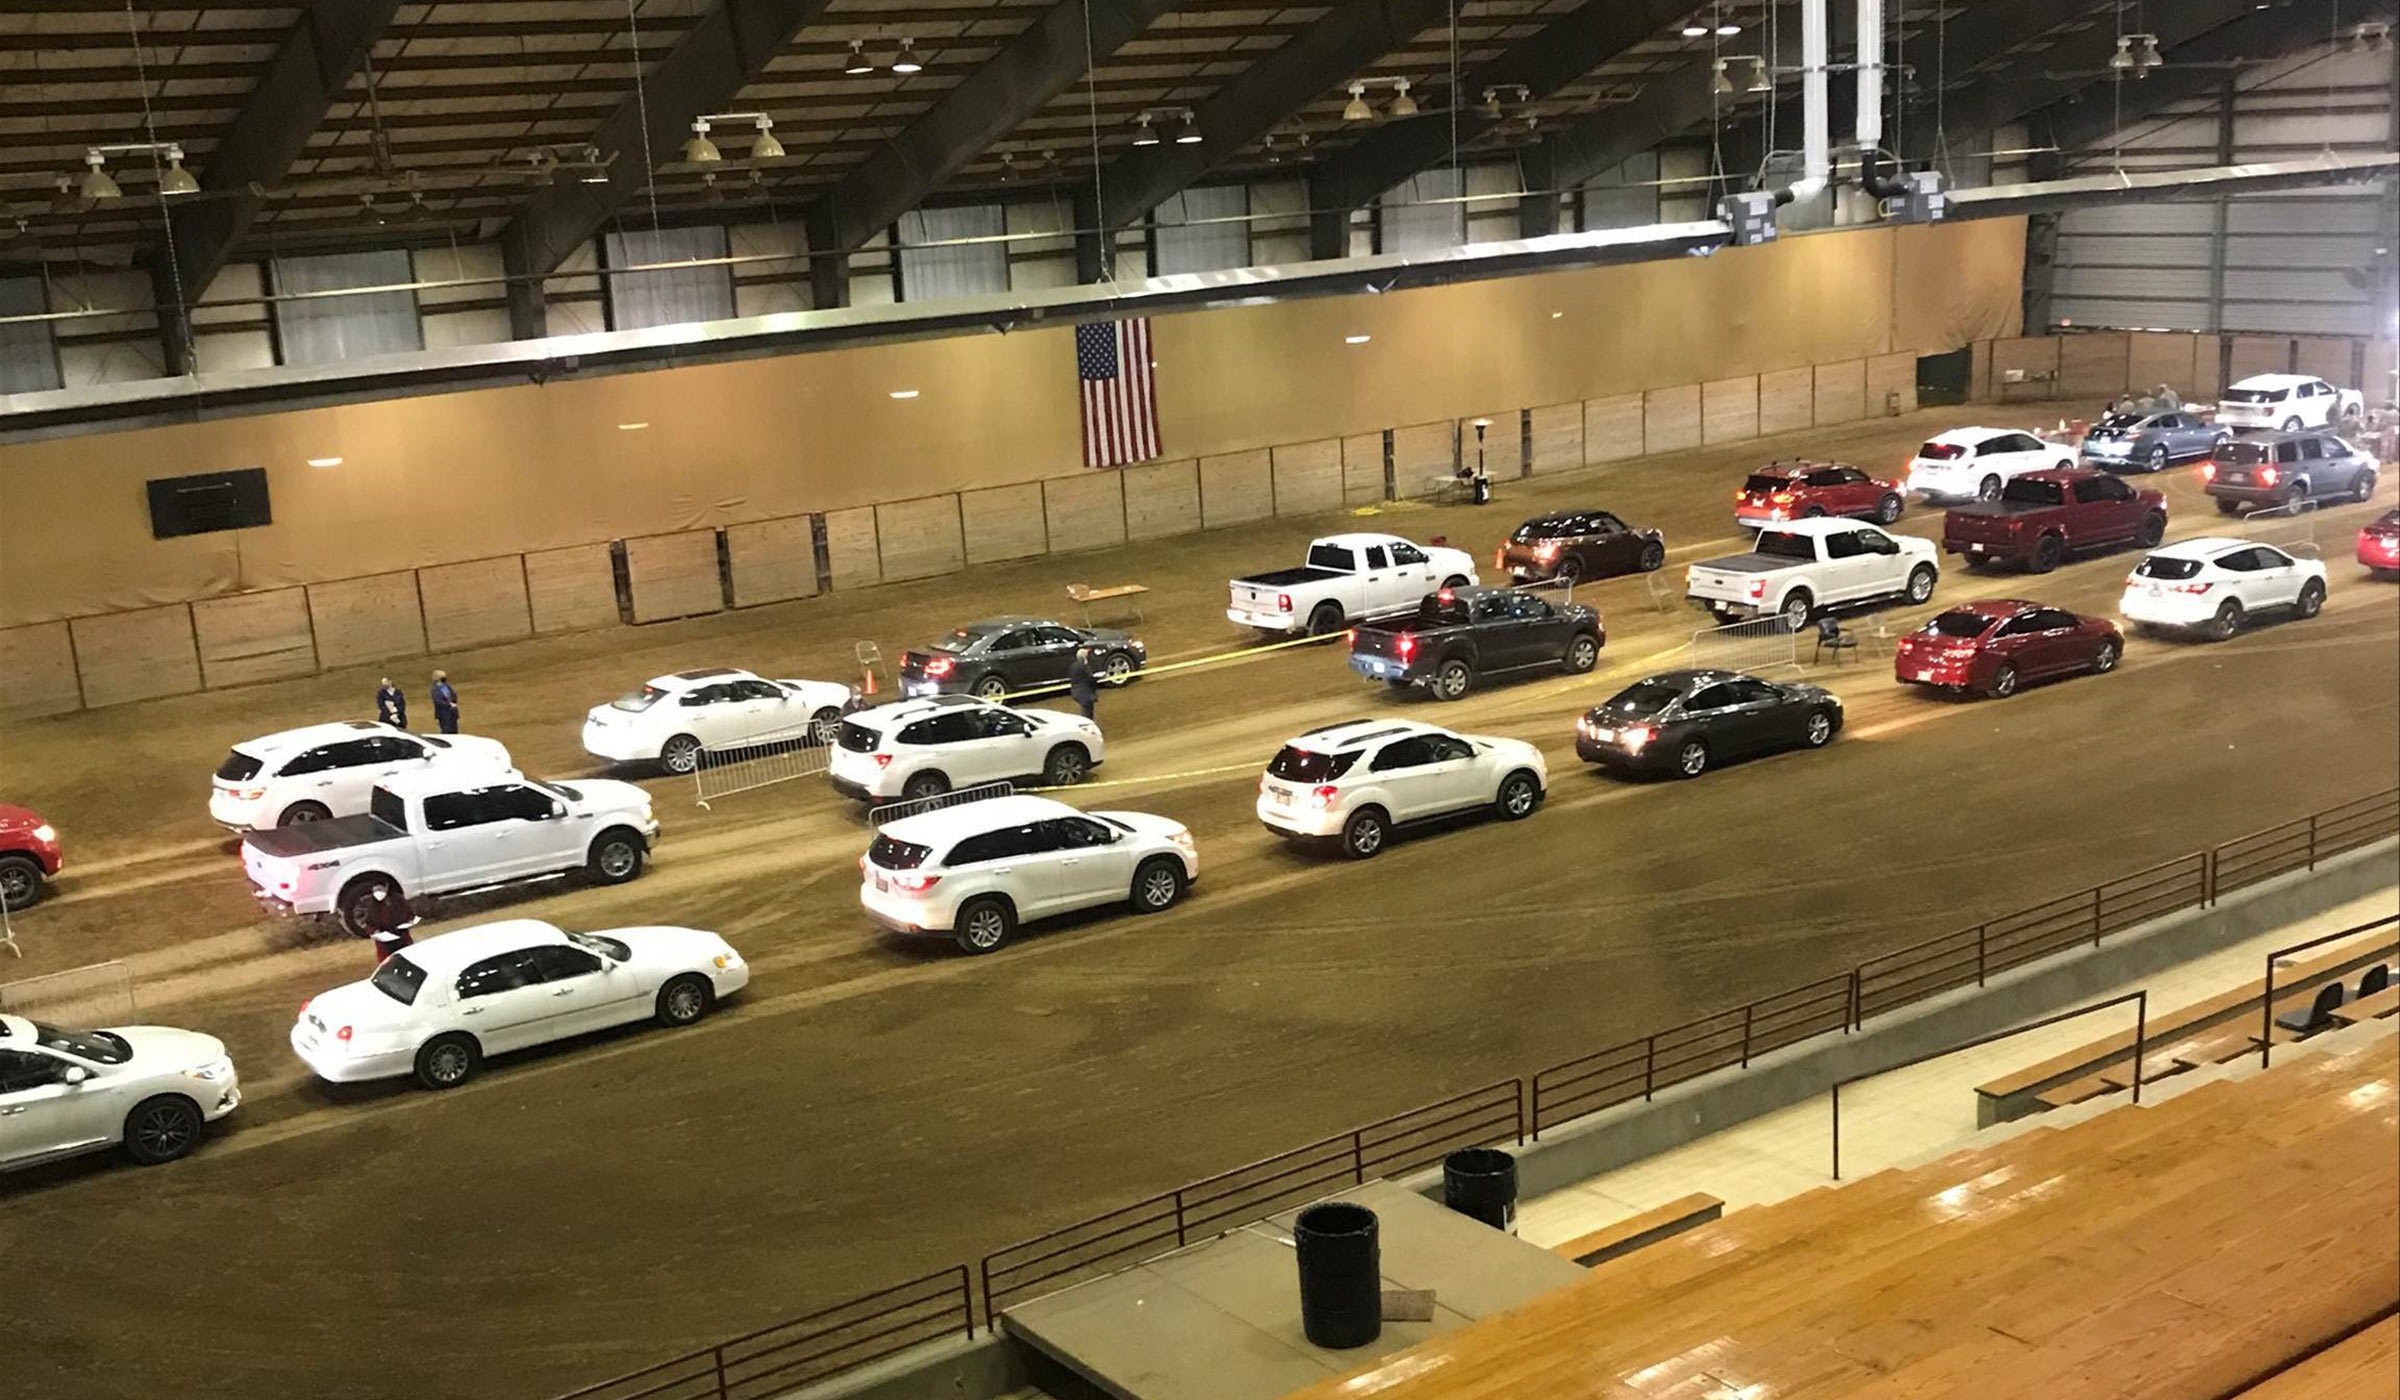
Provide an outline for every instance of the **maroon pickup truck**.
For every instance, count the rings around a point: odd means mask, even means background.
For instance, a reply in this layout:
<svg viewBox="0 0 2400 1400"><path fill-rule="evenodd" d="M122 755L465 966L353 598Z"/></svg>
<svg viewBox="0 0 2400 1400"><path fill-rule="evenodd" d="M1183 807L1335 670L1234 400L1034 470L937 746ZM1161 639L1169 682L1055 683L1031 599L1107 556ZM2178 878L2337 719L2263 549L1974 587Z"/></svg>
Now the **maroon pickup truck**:
<svg viewBox="0 0 2400 1400"><path fill-rule="evenodd" d="M1967 564L2016 563L2038 574L2052 571L2070 553L2128 544L2150 549L2162 540L2167 518L2163 495L2157 490L2137 490L2111 473L2081 468L2034 471L2009 479L1997 501L1956 506L1945 513L1943 550L1965 556Z"/></svg>

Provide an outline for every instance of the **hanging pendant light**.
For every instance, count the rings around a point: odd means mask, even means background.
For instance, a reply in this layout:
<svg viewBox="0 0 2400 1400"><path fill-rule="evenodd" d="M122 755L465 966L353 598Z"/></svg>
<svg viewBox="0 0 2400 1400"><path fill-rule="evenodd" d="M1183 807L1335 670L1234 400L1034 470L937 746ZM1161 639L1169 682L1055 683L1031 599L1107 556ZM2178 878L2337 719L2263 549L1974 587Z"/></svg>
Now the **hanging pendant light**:
<svg viewBox="0 0 2400 1400"><path fill-rule="evenodd" d="M1181 128L1175 138L1176 144L1200 144L1204 139L1196 124L1195 115L1189 108L1183 112Z"/></svg>
<svg viewBox="0 0 2400 1400"><path fill-rule="evenodd" d="M1720 57L1712 63L1712 92L1719 94L1733 94L1736 89L1728 74L1728 61Z"/></svg>
<svg viewBox="0 0 2400 1400"><path fill-rule="evenodd" d="M2120 73L2134 69L2136 61L2132 52L2132 36L2122 34L2117 38L2115 51L2108 60L2108 66L2113 70Z"/></svg>
<svg viewBox="0 0 2400 1400"><path fill-rule="evenodd" d="M1398 80L1396 94L1388 109L1389 115L1395 118L1413 117L1419 113L1419 105L1411 95L1409 81L1405 78Z"/></svg>
<svg viewBox="0 0 2400 1400"><path fill-rule="evenodd" d="M88 151L85 159L88 169L81 182L80 191L84 199L94 201L109 200L121 197L122 191L118 184L104 169L104 157L97 149Z"/></svg>
<svg viewBox="0 0 2400 1400"><path fill-rule="evenodd" d="M167 164L160 177L160 194L167 197L192 195L199 193L199 186L196 180L183 166L184 153L179 146L171 145L165 151Z"/></svg>
<svg viewBox="0 0 2400 1400"><path fill-rule="evenodd" d="M864 54L864 40L854 38L849 41L850 47L843 71L846 75L857 76L871 74L875 71L875 64Z"/></svg>
<svg viewBox="0 0 2400 1400"><path fill-rule="evenodd" d="M1342 119L1347 122L1366 121L1372 119L1373 113L1364 98L1365 84L1354 82L1348 86L1349 99L1342 112Z"/></svg>
<svg viewBox="0 0 2400 1400"><path fill-rule="evenodd" d="M2147 33L2137 36L2140 42L2140 51L2137 56L2136 77L2145 77L2150 70L2164 65L2156 35Z"/></svg>
<svg viewBox="0 0 2400 1400"><path fill-rule="evenodd" d="M1150 114L1145 112L1137 115L1137 132L1132 141L1135 147L1160 145L1161 138L1152 126Z"/></svg>
<svg viewBox="0 0 2400 1400"><path fill-rule="evenodd" d="M1767 93L1773 91L1773 84L1767 62L1763 57L1752 58L1753 72L1747 91L1754 94Z"/></svg>
<svg viewBox="0 0 2400 1400"><path fill-rule="evenodd" d="M899 52L890 65L891 71L898 74L908 75L920 72L923 66L917 57L913 45L913 37L903 37L899 42Z"/></svg>
<svg viewBox="0 0 2400 1400"><path fill-rule="evenodd" d="M756 121L758 136L750 152L751 160L778 160L786 157L786 148L772 133L772 118L761 114Z"/></svg>
<svg viewBox="0 0 2400 1400"><path fill-rule="evenodd" d="M717 146L709 137L710 125L704 117L694 121L691 128L694 134L684 145L683 158L686 162L699 164L716 163L722 160L722 154Z"/></svg>

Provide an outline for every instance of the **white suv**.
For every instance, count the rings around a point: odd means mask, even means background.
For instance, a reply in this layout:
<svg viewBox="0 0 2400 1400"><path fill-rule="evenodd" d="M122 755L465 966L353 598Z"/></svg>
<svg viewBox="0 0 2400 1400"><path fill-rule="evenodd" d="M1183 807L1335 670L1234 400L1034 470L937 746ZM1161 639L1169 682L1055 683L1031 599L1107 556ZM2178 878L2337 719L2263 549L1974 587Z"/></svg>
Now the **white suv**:
<svg viewBox="0 0 2400 1400"><path fill-rule="evenodd" d="M2127 577L2119 613L2142 628L2190 631L2218 641L2233 636L2249 613L2265 610L2288 611L2301 619L2316 617L2326 598L2328 570L2321 559L2299 558L2273 546L2241 539L2206 537L2177 542L2149 553Z"/></svg>
<svg viewBox="0 0 2400 1400"><path fill-rule="evenodd" d="M2297 431L2306 428L2337 428L2345 420L2362 415L2363 397L2355 390L2340 390L2319 377L2287 373L2250 375L2225 389L2213 418L2217 427L2237 430L2262 429Z"/></svg>
<svg viewBox="0 0 2400 1400"><path fill-rule="evenodd" d="M1505 820L1523 819L1534 811L1546 792L1546 763L1537 747L1515 739L1460 735L1427 724L1398 720L1356 720L1315 729L1288 741L1260 779L1257 816L1271 831L1296 839L1337 839L1343 854L1361 860L1379 853L1394 826L1486 807Z"/></svg>
<svg viewBox="0 0 2400 1400"><path fill-rule="evenodd" d="M90 1031L63 1029L11 1015L0 1015L0 1171L119 1145L137 1162L150 1166L183 1157L197 1141L203 1124L224 1117L241 1103L238 1079L221 1040L181 1029L143 1026Z"/></svg>
<svg viewBox="0 0 2400 1400"><path fill-rule="evenodd" d="M1044 710L1019 710L962 696L939 696L890 704L854 713L841 723L828 764L833 787L852 797L870 800L921 799L959 788L1004 779L1036 779L1045 786L1068 786L1082 781L1104 760L1104 740L1097 724L1080 716Z"/></svg>
<svg viewBox="0 0 2400 1400"><path fill-rule="evenodd" d="M381 723L354 721L314 725L237 743L214 776L209 808L213 820L237 832L363 814L376 785L412 773L505 771L513 766L508 750L497 741L481 737L416 735Z"/></svg>
<svg viewBox="0 0 2400 1400"><path fill-rule="evenodd" d="M659 676L614 701L589 709L582 733L583 748L596 757L622 762L657 760L669 773L686 774L698 768L705 753L800 740L830 744L850 691L846 684L795 679L770 680L738 668L705 668Z"/></svg>
<svg viewBox="0 0 2400 1400"><path fill-rule="evenodd" d="M990 953L1010 940L1023 921L1124 902L1136 913L1156 913L1177 903L1200 870L1189 828L1168 818L1133 812L1083 812L1043 796L1015 795L910 816L884 825L861 860L861 905L878 923L902 933L949 933L967 953Z"/></svg>
<svg viewBox="0 0 2400 1400"><path fill-rule="evenodd" d="M2028 472L2078 466L2077 448L2046 442L2025 431L1972 427L1945 431L1924 442L1910 461L1906 486L1912 491L1934 498L1997 501L2007 480Z"/></svg>

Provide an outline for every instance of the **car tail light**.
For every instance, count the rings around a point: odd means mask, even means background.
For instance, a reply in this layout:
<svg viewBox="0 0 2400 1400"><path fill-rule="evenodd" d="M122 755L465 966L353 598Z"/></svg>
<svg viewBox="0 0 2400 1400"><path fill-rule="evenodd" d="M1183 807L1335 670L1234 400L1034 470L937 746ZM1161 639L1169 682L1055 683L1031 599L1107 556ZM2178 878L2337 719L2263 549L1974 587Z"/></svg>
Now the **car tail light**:
<svg viewBox="0 0 2400 1400"><path fill-rule="evenodd" d="M1397 650L1401 659L1405 660L1413 656L1416 642L1413 635L1404 634L1398 639Z"/></svg>
<svg viewBox="0 0 2400 1400"><path fill-rule="evenodd" d="M924 664L923 671L928 677L942 677L950 674L954 668L954 662L948 657L938 657L929 660Z"/></svg>
<svg viewBox="0 0 2400 1400"><path fill-rule="evenodd" d="M2197 596L2206 594L2214 585L2209 582L2187 583L2171 585L2169 591Z"/></svg>
<svg viewBox="0 0 2400 1400"><path fill-rule="evenodd" d="M1625 746L1630 750L1638 750L1649 742L1657 737L1658 731L1653 725L1639 725L1620 730L1620 736Z"/></svg>
<svg viewBox="0 0 2400 1400"><path fill-rule="evenodd" d="M1765 592L1766 582L1762 579L1754 579L1748 582L1748 594L1754 600L1762 600Z"/></svg>
<svg viewBox="0 0 2400 1400"><path fill-rule="evenodd" d="M1537 557L1546 561L1555 559L1560 554L1560 546L1556 543L1546 543L1539 546L1535 552Z"/></svg>
<svg viewBox="0 0 2400 1400"><path fill-rule="evenodd" d="M1734 494L1734 500L1737 505L1745 503L1750 499L1749 494L1746 490L1737 490Z"/></svg>
<svg viewBox="0 0 2400 1400"><path fill-rule="evenodd" d="M1292 611L1293 605L1291 597L1288 593L1278 594L1278 601L1279 609L1286 612Z"/></svg>
<svg viewBox="0 0 2400 1400"><path fill-rule="evenodd" d="M1505 567L1506 551L1506 546L1504 545L1495 549L1494 568L1496 572Z"/></svg>
<svg viewBox="0 0 2400 1400"><path fill-rule="evenodd" d="M2272 487L2276 485L2280 477L2278 469L2272 466L2267 466L2259 469L2256 477L2262 486Z"/></svg>
<svg viewBox="0 0 2400 1400"><path fill-rule="evenodd" d="M879 769L888 768L893 761L894 755L887 753L877 753L872 756Z"/></svg>
<svg viewBox="0 0 2400 1400"><path fill-rule="evenodd" d="M1325 785L1314 788L1311 794L1312 801L1320 810L1332 810L1338 798L1339 789L1332 785Z"/></svg>
<svg viewBox="0 0 2400 1400"><path fill-rule="evenodd" d="M909 893L920 893L928 890L938 884L942 877L938 875L912 874L895 874L889 877L890 883L894 889Z"/></svg>
<svg viewBox="0 0 2400 1400"><path fill-rule="evenodd" d="M282 881L278 883L278 889L279 893L289 894L293 887L292 881Z"/></svg>
<svg viewBox="0 0 2400 1400"><path fill-rule="evenodd" d="M266 789L263 785L254 787L238 788L229 790L229 795L237 801L246 802L262 801L266 794Z"/></svg>
<svg viewBox="0 0 2400 1400"><path fill-rule="evenodd" d="M1794 493L1788 492L1774 492L1769 498L1770 503L1780 505L1787 505L1793 502L1795 498Z"/></svg>
<svg viewBox="0 0 2400 1400"><path fill-rule="evenodd" d="M869 860L863 852L858 858L858 864L862 877L866 875L869 871Z"/></svg>
<svg viewBox="0 0 2400 1400"><path fill-rule="evenodd" d="M349 1043L353 1038L353 1027L349 1025L342 1025L335 1033L336 1040L342 1043Z"/></svg>
<svg viewBox="0 0 2400 1400"><path fill-rule="evenodd" d="M2199 464L2199 473L2204 484L2213 481L2218 469L2217 464L2212 460L2205 460Z"/></svg>

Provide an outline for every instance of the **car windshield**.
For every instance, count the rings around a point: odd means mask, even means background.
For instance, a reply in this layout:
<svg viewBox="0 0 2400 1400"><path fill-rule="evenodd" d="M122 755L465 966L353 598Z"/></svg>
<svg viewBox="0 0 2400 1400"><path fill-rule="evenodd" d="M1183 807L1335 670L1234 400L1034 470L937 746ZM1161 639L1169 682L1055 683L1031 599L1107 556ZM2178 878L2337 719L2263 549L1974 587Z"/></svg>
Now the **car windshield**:
<svg viewBox="0 0 2400 1400"><path fill-rule="evenodd" d="M2007 503L2041 506L2057 506L2063 504L2065 499L2064 487L2059 481L2020 477L2009 480L2002 490L2002 499Z"/></svg>
<svg viewBox="0 0 2400 1400"><path fill-rule="evenodd" d="M2132 413L2112 413L2103 417L2096 426L2101 429L2114 430L2129 430L2140 426L2148 421L2147 415Z"/></svg>
<svg viewBox="0 0 2400 1400"><path fill-rule="evenodd" d="M36 1043L42 1047L67 1053L88 1061L112 1065L125 1063L131 1056L131 1047L123 1038L107 1031L83 1031L66 1029L39 1022L34 1022Z"/></svg>
<svg viewBox="0 0 2400 1400"><path fill-rule="evenodd" d="M1330 754L1287 745L1269 762L1268 773L1274 777L1295 783L1322 783L1338 779L1355 764L1360 751Z"/></svg>
<svg viewBox="0 0 2400 1400"><path fill-rule="evenodd" d="M528 778L527 782L531 786L566 801L580 801L582 796L580 791L568 785L544 780Z"/></svg>
<svg viewBox="0 0 2400 1400"><path fill-rule="evenodd" d="M1761 533L1752 548L1755 554L1809 561L1816 559L1815 547L1808 537L1784 531L1767 531Z"/></svg>
<svg viewBox="0 0 2400 1400"><path fill-rule="evenodd" d="M2221 455L2224 460L2236 465L2255 465L2273 461L2273 444L2254 440L2239 440L2229 444Z"/></svg>
<svg viewBox="0 0 2400 1400"><path fill-rule="evenodd" d="M413 1005L425 979L425 972L403 954L395 953L381 963L370 980L371 986L402 1005Z"/></svg>
<svg viewBox="0 0 2400 1400"><path fill-rule="evenodd" d="M2133 571L2139 577L2170 580L2188 579L2196 575L2202 567L2201 560L2169 556L2153 555L2142 560Z"/></svg>
<svg viewBox="0 0 2400 1400"><path fill-rule="evenodd" d="M599 935L567 930L561 930L566 939L574 945L617 962L628 962L632 956L628 945L618 940Z"/></svg>
<svg viewBox="0 0 2400 1400"><path fill-rule="evenodd" d="M1597 707L1597 713L1612 717L1641 717L1658 713L1683 694L1683 686L1671 682L1656 680L1646 680L1634 684Z"/></svg>
<svg viewBox="0 0 2400 1400"><path fill-rule="evenodd" d="M2281 388L2234 388L2227 391L2224 397L2225 402L2241 404L2258 404L2283 402L2287 397L2290 390Z"/></svg>
<svg viewBox="0 0 2400 1400"><path fill-rule="evenodd" d="M216 772L216 778L230 782L245 781L257 775L263 768L263 761L234 749Z"/></svg>
<svg viewBox="0 0 2400 1400"><path fill-rule="evenodd" d="M886 834L878 834L866 855L869 863L889 870L906 870L918 868L931 854L929 847L898 840Z"/></svg>
<svg viewBox="0 0 2400 1400"><path fill-rule="evenodd" d="M656 687L645 685L640 689L626 694L611 702L612 708L637 713L648 710L666 696L667 692Z"/></svg>
<svg viewBox="0 0 2400 1400"><path fill-rule="evenodd" d="M1940 614L1929 620L1921 630L1925 635L1965 639L1979 637L1993 625L1993 619L1971 611L1959 610Z"/></svg>
<svg viewBox="0 0 2400 1400"><path fill-rule="evenodd" d="M1793 484L1789 478L1774 475L1754 474L1745 481L1744 488L1745 492L1756 494L1765 494L1788 489Z"/></svg>

